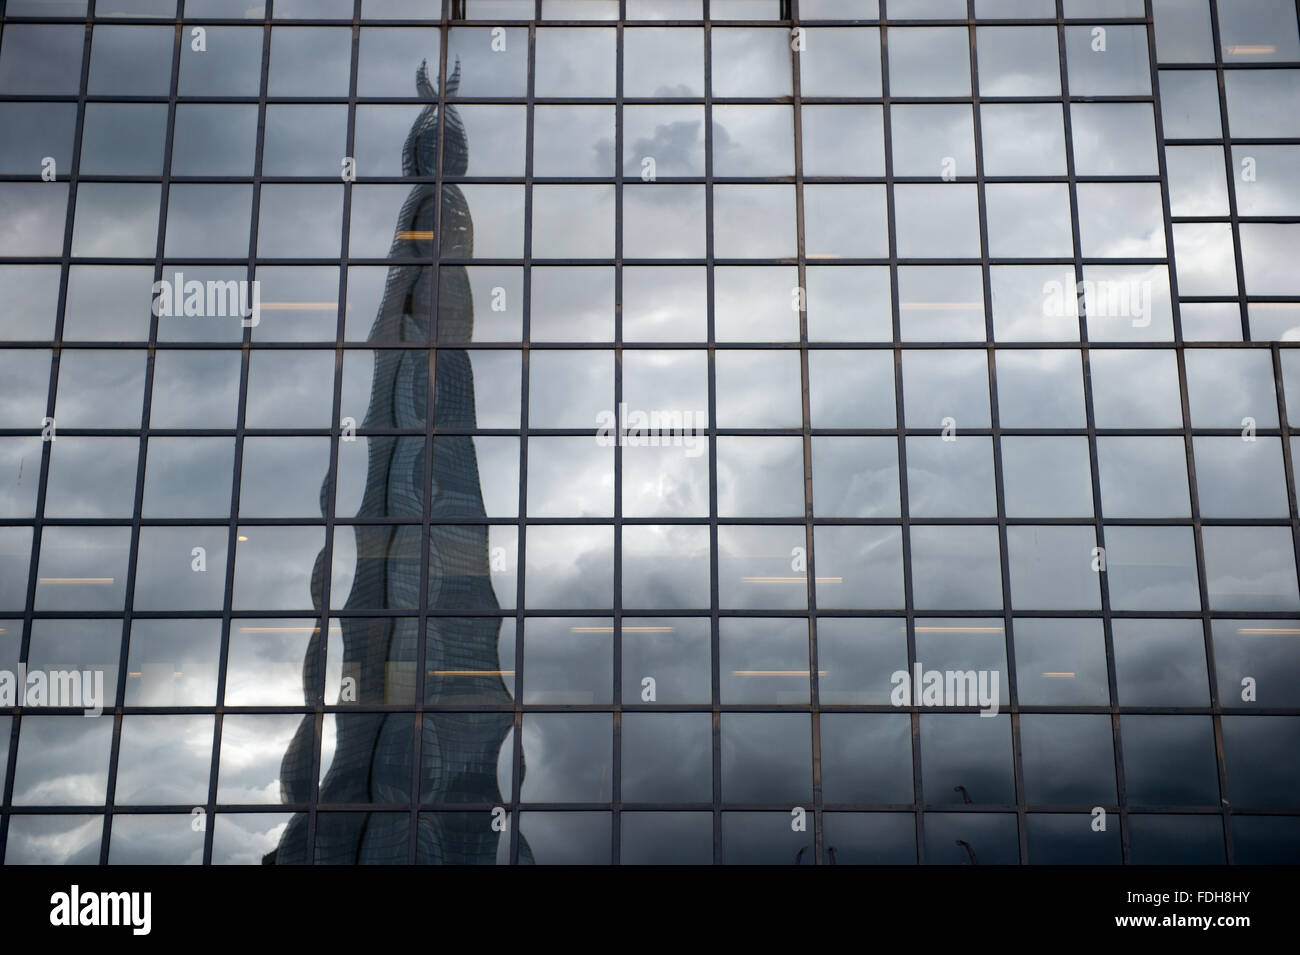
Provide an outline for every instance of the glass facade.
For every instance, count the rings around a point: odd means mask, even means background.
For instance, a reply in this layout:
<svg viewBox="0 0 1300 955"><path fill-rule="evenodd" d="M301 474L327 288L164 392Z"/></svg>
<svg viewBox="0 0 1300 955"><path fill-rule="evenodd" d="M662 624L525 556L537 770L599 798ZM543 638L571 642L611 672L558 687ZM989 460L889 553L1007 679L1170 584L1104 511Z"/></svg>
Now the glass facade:
<svg viewBox="0 0 1300 955"><path fill-rule="evenodd" d="M1300 861L1300 601L1297 570L1300 350L1300 38L1295 0L5 0L0 14L0 848L5 863L783 863L787 864L1270 863Z"/></svg>

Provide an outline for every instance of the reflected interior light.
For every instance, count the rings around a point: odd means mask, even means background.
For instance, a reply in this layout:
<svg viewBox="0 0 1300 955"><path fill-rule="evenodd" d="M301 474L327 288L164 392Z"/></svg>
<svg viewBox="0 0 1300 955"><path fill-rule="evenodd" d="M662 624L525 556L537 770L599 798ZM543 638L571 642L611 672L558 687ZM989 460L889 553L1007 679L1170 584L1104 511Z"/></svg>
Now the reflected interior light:
<svg viewBox="0 0 1300 955"><path fill-rule="evenodd" d="M1277 49L1276 45L1262 44L1244 44L1240 45L1231 45L1226 48L1227 53L1235 55L1266 55L1276 53Z"/></svg>
<svg viewBox="0 0 1300 955"><path fill-rule="evenodd" d="M1046 678L1057 679L1072 679L1077 676L1074 672L1063 672L1043 672L1042 676Z"/></svg>
<svg viewBox="0 0 1300 955"><path fill-rule="evenodd" d="M788 577L780 576L748 576L741 579L746 583L767 584L789 584L793 583L802 584L807 582L807 577L792 576ZM843 583L843 577L816 577L816 583Z"/></svg>
<svg viewBox="0 0 1300 955"><path fill-rule="evenodd" d="M747 670L731 670L733 676L750 677L807 677L811 674L809 670L764 670L751 669ZM818 670L818 677L825 676L828 671Z"/></svg>
<svg viewBox="0 0 1300 955"><path fill-rule="evenodd" d="M250 539L247 536L241 535L237 537L237 541L242 542L246 542Z"/></svg>
<svg viewBox="0 0 1300 955"><path fill-rule="evenodd" d="M975 310L982 311L984 307L982 302L900 302L900 310Z"/></svg>
<svg viewBox="0 0 1300 955"><path fill-rule="evenodd" d="M1294 634L1300 634L1300 628L1263 627L1257 628L1238 628L1237 632L1241 634L1266 634L1271 635Z"/></svg>
<svg viewBox="0 0 1300 955"><path fill-rule="evenodd" d="M473 677L496 676L514 676L515 670L429 670L427 675L441 677Z"/></svg>
<svg viewBox="0 0 1300 955"><path fill-rule="evenodd" d="M641 633L661 633L672 632L676 629L671 626L625 626L621 628L624 633L634 632ZM615 629L611 626L593 626L591 627L569 627L571 633L612 633Z"/></svg>
<svg viewBox="0 0 1300 955"><path fill-rule="evenodd" d="M63 585L110 585L116 582L114 577L43 577L38 579L40 584Z"/></svg>
<svg viewBox="0 0 1300 955"><path fill-rule="evenodd" d="M294 626L284 627L250 627L240 626L239 631L245 633L312 633L319 632L319 627ZM333 625L329 627L329 632L341 632L341 626Z"/></svg>
<svg viewBox="0 0 1300 955"><path fill-rule="evenodd" d="M338 306L337 302L265 302L260 305L260 311L321 311L332 312L337 310Z"/></svg>
<svg viewBox="0 0 1300 955"><path fill-rule="evenodd" d="M946 626L915 626L915 632L995 632L999 633L1003 631L1002 626L976 627Z"/></svg>
<svg viewBox="0 0 1300 955"><path fill-rule="evenodd" d="M143 674L142 671L128 671L128 677L133 678L141 678Z"/></svg>
<svg viewBox="0 0 1300 955"><path fill-rule="evenodd" d="M406 230L397 232L397 238L405 240L432 240L435 233L431 230Z"/></svg>

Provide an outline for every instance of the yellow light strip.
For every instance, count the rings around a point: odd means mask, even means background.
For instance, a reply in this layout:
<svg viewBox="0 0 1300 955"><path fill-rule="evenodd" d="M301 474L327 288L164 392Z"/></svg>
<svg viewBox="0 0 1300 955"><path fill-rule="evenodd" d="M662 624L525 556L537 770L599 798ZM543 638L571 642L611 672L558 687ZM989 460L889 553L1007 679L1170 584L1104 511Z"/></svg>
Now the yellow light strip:
<svg viewBox="0 0 1300 955"><path fill-rule="evenodd" d="M1255 45L1231 45L1226 48L1226 52L1235 55L1265 55L1275 53L1277 49L1276 45L1260 44Z"/></svg>
<svg viewBox="0 0 1300 955"><path fill-rule="evenodd" d="M111 577L89 577L81 578L71 577L67 578L53 577L43 577L39 579L39 583L43 584L60 585L107 585L115 583L115 578Z"/></svg>
<svg viewBox="0 0 1300 955"><path fill-rule="evenodd" d="M429 670L428 674L432 676L445 677L470 677L493 676L514 676L515 670Z"/></svg>
<svg viewBox="0 0 1300 955"><path fill-rule="evenodd" d="M675 628L668 626L625 626L621 629L626 633L631 632L658 633L673 632ZM615 629L611 626L593 626L591 627L569 627L571 633L613 633Z"/></svg>
<svg viewBox="0 0 1300 955"><path fill-rule="evenodd" d="M1002 632L1003 628L999 626L989 627L944 627L916 626L914 631L919 632Z"/></svg>
<svg viewBox="0 0 1300 955"><path fill-rule="evenodd" d="M432 240L435 233L431 230L408 230L406 231L400 231L396 234L398 239L409 240Z"/></svg>
<svg viewBox="0 0 1300 955"><path fill-rule="evenodd" d="M1288 634L1300 634L1300 628L1238 628L1237 632L1243 634L1267 634L1271 635Z"/></svg>
<svg viewBox="0 0 1300 955"><path fill-rule="evenodd" d="M1046 678L1059 679L1073 679L1077 675L1073 672L1043 672L1042 676Z"/></svg>
<svg viewBox="0 0 1300 955"><path fill-rule="evenodd" d="M240 632L247 633L312 633L319 632L320 628L318 627L239 627ZM331 626L328 632L341 632L341 626Z"/></svg>

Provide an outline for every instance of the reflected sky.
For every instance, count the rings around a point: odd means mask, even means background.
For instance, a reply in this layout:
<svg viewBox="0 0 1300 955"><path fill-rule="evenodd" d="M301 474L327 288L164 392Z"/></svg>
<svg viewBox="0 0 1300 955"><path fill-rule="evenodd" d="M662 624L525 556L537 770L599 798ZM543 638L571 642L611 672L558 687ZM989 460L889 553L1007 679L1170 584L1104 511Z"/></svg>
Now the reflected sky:
<svg viewBox="0 0 1300 955"><path fill-rule="evenodd" d="M5 862L173 863L802 862L872 863L1221 861L1223 801L1232 798L1234 859L1293 858L1300 835L1251 811L1294 808L1296 580L1294 442L1297 331L1295 121L1300 35L1288 4L1153 4L1154 44L1141 23L1107 23L1100 45L1087 17L1143 18L1140 2L1066 3L1014 0L964 2L917 0L883 38L874 2L801 0L802 46L766 0L713 0L706 32L699 0L625 0L565 0L544 0L536 28L494 24L535 15L533 3L477 2L445 33L423 4L399 0L340 3L249 3L190 0L186 17L243 20L208 27L202 52L147 16L174 16L170 0L99 0L92 29L25 0L10 0L0 45L0 256L0 647L7 666L99 668L127 711L114 723L17 708L0 728L11 800ZM915 663L997 671L1021 714L891 713L890 674ZM259 281L261 320L150 315L151 282ZM1115 806L1122 783L1130 807L1128 843L1079 838L1091 805ZM619 425L625 413L667 415L662 442ZM791 830L789 811L818 794L826 810L808 831ZM212 807L210 841L185 825L189 806ZM1139 293L1140 315L1111 308L1124 290ZM108 800L124 812L101 849Z"/></svg>

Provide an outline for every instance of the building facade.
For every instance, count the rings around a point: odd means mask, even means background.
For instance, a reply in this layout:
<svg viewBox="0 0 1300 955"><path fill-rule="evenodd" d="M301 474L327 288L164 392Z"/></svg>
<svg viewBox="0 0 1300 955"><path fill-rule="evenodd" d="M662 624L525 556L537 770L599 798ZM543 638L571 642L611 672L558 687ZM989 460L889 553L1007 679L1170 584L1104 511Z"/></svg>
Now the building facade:
<svg viewBox="0 0 1300 955"><path fill-rule="evenodd" d="M1300 37L1295 0L2 0L0 30L0 844L4 863L421 864L1147 864L1300 862L1300 520L1291 417L1300 409Z"/></svg>

